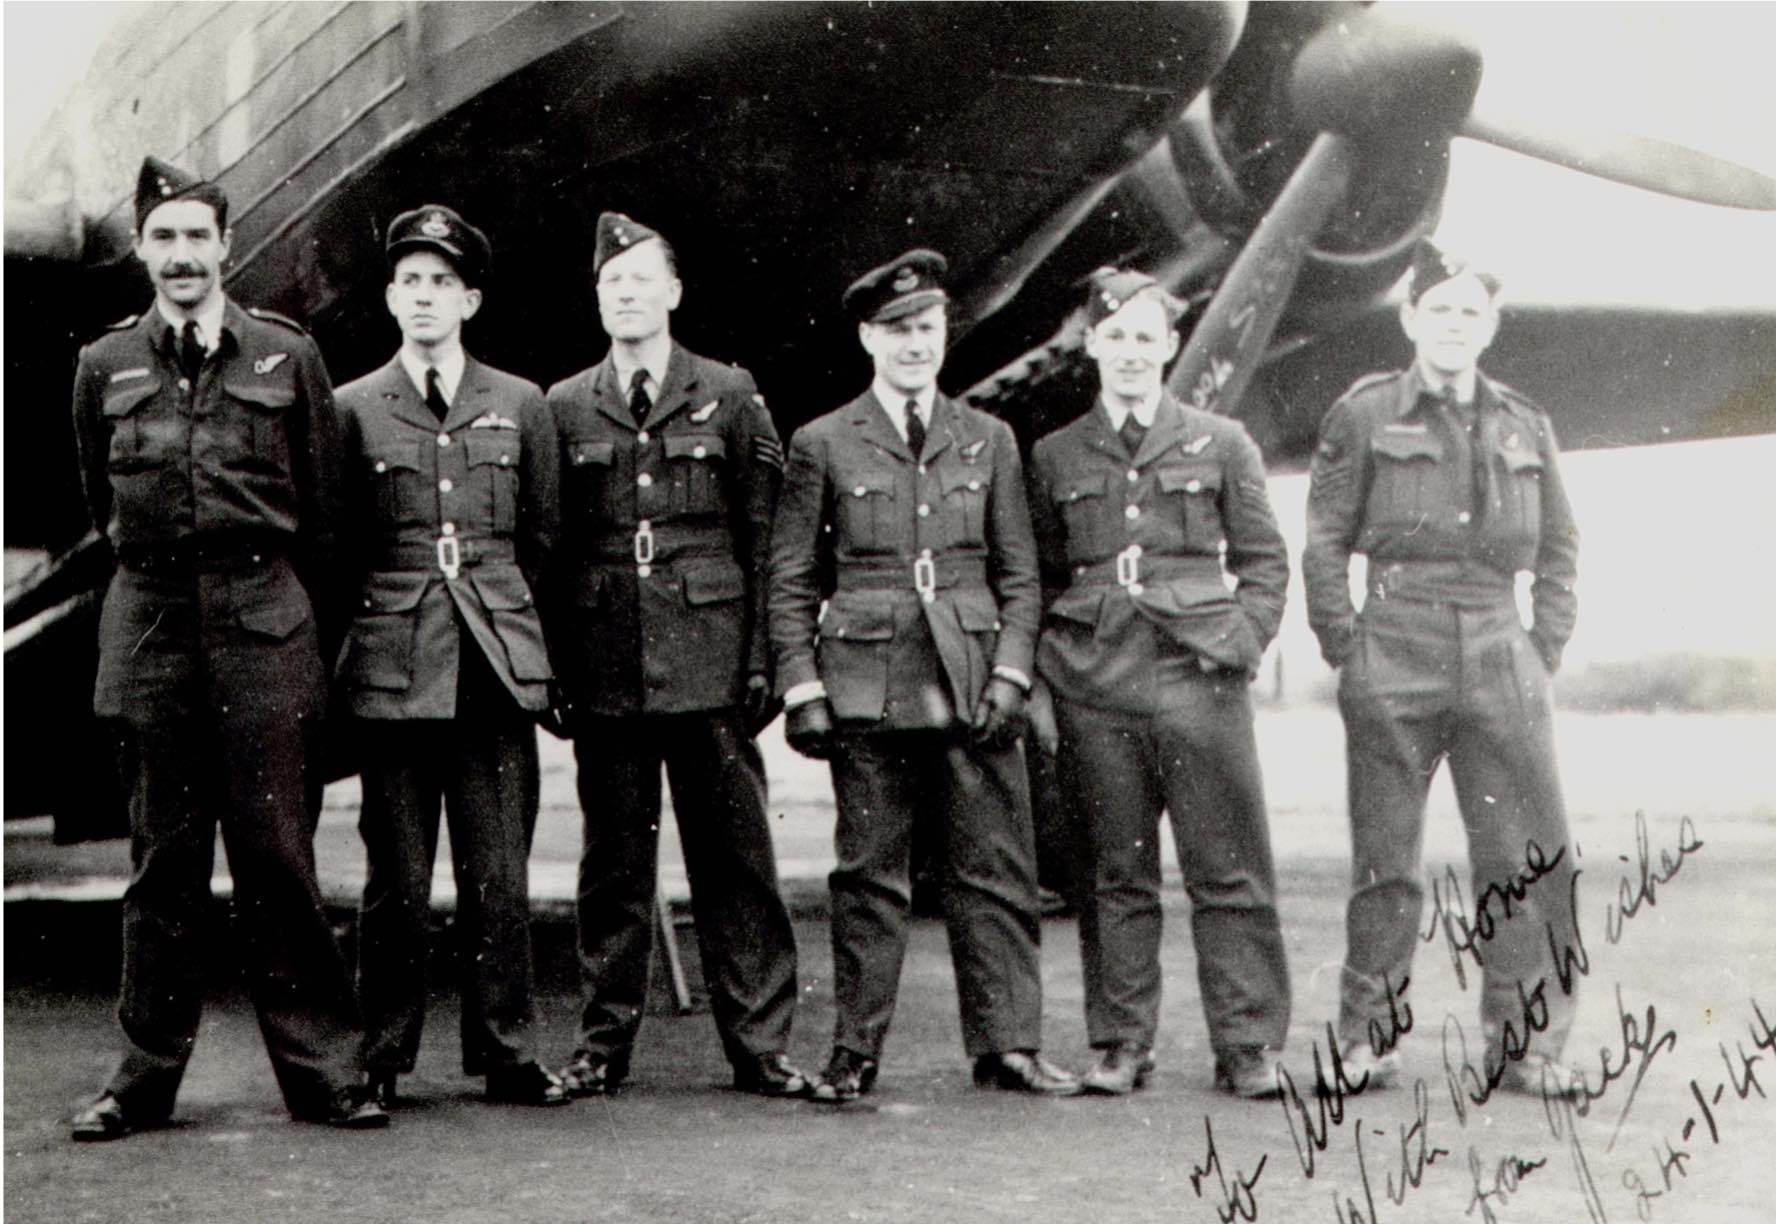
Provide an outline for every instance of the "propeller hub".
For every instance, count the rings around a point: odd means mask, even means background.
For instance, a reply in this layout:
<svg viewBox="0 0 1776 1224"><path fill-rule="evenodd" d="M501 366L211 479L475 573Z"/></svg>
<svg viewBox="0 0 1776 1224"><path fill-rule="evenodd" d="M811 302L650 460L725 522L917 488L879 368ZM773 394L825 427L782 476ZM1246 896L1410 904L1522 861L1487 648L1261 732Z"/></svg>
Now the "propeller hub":
<svg viewBox="0 0 1776 1224"><path fill-rule="evenodd" d="M1304 128L1339 132L1364 144L1399 141L1404 134L1420 140L1427 133L1453 134L1470 110L1482 76L1482 57L1477 46L1455 32L1406 22L1373 9L1332 20L1307 41L1293 63L1286 90L1292 119Z"/></svg>

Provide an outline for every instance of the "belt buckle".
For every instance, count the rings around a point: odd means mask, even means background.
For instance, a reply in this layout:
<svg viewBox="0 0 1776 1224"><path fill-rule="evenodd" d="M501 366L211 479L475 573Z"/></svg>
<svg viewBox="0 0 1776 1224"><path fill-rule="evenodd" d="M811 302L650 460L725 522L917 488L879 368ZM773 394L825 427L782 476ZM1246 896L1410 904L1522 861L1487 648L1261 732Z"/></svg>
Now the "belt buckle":
<svg viewBox="0 0 1776 1224"><path fill-rule="evenodd" d="M1139 544L1131 544L1115 556L1117 585L1127 588L1131 594L1141 594L1143 589L1140 579L1139 560L1143 551Z"/></svg>
<svg viewBox="0 0 1776 1224"><path fill-rule="evenodd" d="M461 553L459 541L455 536L440 536L436 542L437 560L441 571L447 579L456 579L460 574Z"/></svg>
<svg viewBox="0 0 1776 1224"><path fill-rule="evenodd" d="M934 559L928 553L916 559L913 564L913 587L928 604L934 600L937 583L937 577Z"/></svg>
<svg viewBox="0 0 1776 1224"><path fill-rule="evenodd" d="M634 538L634 557L636 562L643 565L651 563L655 555L654 534L649 520L640 520Z"/></svg>

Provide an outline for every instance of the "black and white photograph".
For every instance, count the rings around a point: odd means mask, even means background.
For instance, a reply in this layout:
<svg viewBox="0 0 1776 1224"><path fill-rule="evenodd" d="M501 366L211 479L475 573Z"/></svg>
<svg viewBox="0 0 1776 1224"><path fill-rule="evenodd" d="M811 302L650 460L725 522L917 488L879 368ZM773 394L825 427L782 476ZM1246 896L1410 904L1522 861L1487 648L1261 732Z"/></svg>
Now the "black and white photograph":
<svg viewBox="0 0 1776 1224"><path fill-rule="evenodd" d="M0 1212L9 1221L744 1222L1762 1223L1776 1093L1776 260L1776 7L1763 3L1266 0L561 0L4 0L3 556L5 561Z"/></svg>

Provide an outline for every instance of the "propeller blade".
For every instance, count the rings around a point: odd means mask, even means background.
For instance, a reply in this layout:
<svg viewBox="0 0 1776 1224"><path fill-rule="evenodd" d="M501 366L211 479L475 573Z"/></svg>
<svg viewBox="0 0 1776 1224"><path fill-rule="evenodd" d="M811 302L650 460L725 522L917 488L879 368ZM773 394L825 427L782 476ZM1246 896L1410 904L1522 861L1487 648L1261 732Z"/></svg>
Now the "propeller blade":
<svg viewBox="0 0 1776 1224"><path fill-rule="evenodd" d="M1332 209L1346 196L1354 160L1350 138L1329 132L1320 133L1228 271L1168 377L1168 388L1180 399L1204 411L1222 412L1238 403L1263 356L1313 240Z"/></svg>
<svg viewBox="0 0 1776 1224"><path fill-rule="evenodd" d="M1561 129L1555 132L1530 117L1475 112L1469 115L1458 130L1463 135L1610 180L1700 203L1751 210L1776 211L1776 181L1743 165L1683 146L1649 137L1597 129Z"/></svg>

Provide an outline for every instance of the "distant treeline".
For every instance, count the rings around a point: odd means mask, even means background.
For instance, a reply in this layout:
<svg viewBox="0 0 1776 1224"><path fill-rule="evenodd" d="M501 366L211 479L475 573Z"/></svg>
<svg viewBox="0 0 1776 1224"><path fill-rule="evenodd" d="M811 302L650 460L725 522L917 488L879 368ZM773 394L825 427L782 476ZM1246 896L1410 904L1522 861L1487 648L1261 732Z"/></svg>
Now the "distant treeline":
<svg viewBox="0 0 1776 1224"><path fill-rule="evenodd" d="M1556 686L1556 704L1565 709L1593 712L1714 712L1776 709L1776 658L1732 658L1683 653L1656 656L1629 662L1596 662L1559 675Z"/></svg>
<svg viewBox="0 0 1776 1224"><path fill-rule="evenodd" d="M1656 712L1677 713L1776 710L1776 658L1721 657L1687 653L1674 653L1621 662L1596 662L1563 668L1556 679L1555 700L1560 709L1592 713L1625 712ZM1319 668L1308 682L1279 686L1275 658L1271 658L1254 689L1260 705L1285 707L1299 702L1335 704L1337 679Z"/></svg>

